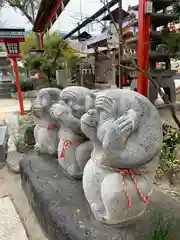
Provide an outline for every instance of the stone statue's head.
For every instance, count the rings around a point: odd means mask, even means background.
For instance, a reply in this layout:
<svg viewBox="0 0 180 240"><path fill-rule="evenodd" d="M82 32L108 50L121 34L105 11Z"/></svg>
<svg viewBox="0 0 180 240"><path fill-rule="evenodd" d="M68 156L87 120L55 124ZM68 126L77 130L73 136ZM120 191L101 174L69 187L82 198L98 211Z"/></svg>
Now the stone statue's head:
<svg viewBox="0 0 180 240"><path fill-rule="evenodd" d="M107 89L109 90L104 90L96 93L95 99L94 102L94 106L82 116L81 121L81 128L85 135L88 136L94 140L98 138L101 141L108 130L112 124L113 120L114 121L124 114L125 114L126 109L130 108L131 102L128 98L128 96L126 100L125 94L123 99L122 94L120 89Z"/></svg>
<svg viewBox="0 0 180 240"><path fill-rule="evenodd" d="M57 103L53 104L51 108L50 109L50 114L52 117L53 118L61 123L63 121L64 117L65 116L69 116L67 115L72 114L72 110L71 109L63 100L61 100Z"/></svg>
<svg viewBox="0 0 180 240"><path fill-rule="evenodd" d="M84 87L78 86L71 86L62 90L60 95L61 99L62 100L66 103L68 107L70 107L72 114L75 118L80 119L83 114L89 109L93 108L94 104L94 95L92 91Z"/></svg>
<svg viewBox="0 0 180 240"><path fill-rule="evenodd" d="M45 115L43 114L49 114L49 111L52 105L60 101L60 92L62 91L56 88L44 88L39 91L35 100L33 103L32 107L32 111L34 116L39 119Z"/></svg>

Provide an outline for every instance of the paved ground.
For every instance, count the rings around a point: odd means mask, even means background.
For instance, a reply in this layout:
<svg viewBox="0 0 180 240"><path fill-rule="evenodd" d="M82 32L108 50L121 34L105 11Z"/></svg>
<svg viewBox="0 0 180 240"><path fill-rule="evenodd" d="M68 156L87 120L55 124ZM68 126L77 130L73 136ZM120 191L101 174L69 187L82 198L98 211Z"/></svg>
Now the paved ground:
<svg viewBox="0 0 180 240"><path fill-rule="evenodd" d="M12 200L18 214L25 228L29 240L47 240L44 235L38 223L33 211L30 206L26 197L21 187L21 181L20 176L19 174L15 174L11 172L6 168L8 167L4 167L4 168L0 170L0 199L9 196ZM14 238L13 240L19 239L20 240L25 240L22 238ZM3 227L0 223L0 230ZM0 239L2 240L1 236L0 234ZM7 240L11 240L8 237ZM1 210L0 213L1 215Z"/></svg>
<svg viewBox="0 0 180 240"><path fill-rule="evenodd" d="M12 113L18 111L19 111L19 102L17 100L11 99L0 99L0 123L5 119L7 121L9 121L12 117ZM30 108L31 104L31 102L29 100L25 99L24 102L24 109L27 110Z"/></svg>
<svg viewBox="0 0 180 240"><path fill-rule="evenodd" d="M1 237L1 232L3 231L7 234L7 226L2 223L3 219L1 212L1 203L4 202L4 197L10 197L12 201L21 220L29 240L47 240L44 235L38 223L33 211L30 206L26 197L21 187L21 183L20 174L11 173L6 166L0 170L0 240L15 240L17 239L22 240L26 239L22 237L15 237L11 238L8 236L4 238ZM0 123L3 123L4 120L9 123L13 121L13 113L19 111L19 105L17 100L9 99L0 99ZM7 214L13 216L14 210L11 206L7 207L6 210ZM24 107L27 111L30 107L30 100L24 100ZM7 204L9 204L8 199L2 207L2 211ZM10 228L14 226L11 222L7 222ZM23 227L21 231L23 233Z"/></svg>
<svg viewBox="0 0 180 240"><path fill-rule="evenodd" d="M28 240L26 233L20 219L19 215L18 215L14 206L10 198L9 197L5 197L5 198L0 199L0 237L1 240L16 240L14 239Z"/></svg>

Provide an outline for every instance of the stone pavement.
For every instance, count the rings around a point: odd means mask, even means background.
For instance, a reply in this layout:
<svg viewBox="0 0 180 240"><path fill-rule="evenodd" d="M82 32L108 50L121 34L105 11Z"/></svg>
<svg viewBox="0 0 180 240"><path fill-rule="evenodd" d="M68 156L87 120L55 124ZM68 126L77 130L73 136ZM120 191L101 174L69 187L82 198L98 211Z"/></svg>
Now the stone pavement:
<svg viewBox="0 0 180 240"><path fill-rule="evenodd" d="M10 99L0 99L0 123L5 119L7 121L11 120L12 116L12 113L17 112L19 112L19 104L18 100ZM24 104L24 108L25 110L29 110L31 105L31 101L27 99L25 99L23 100Z"/></svg>
<svg viewBox="0 0 180 240"><path fill-rule="evenodd" d="M47 240L42 231L35 216L34 212L30 206L27 199L21 186L21 181L20 176L21 175L10 172L7 167L3 167L5 168L0 169L0 200L6 197L10 197L20 218L23 225L26 231L27 236L29 240ZM12 240L25 240L22 238L14 238ZM0 229L2 229L4 225L3 226L0 222ZM1 235L0 236L0 240L2 240ZM6 238L6 240L10 240L9 238ZM0 218L1 216L1 210L0 212Z"/></svg>
<svg viewBox="0 0 180 240"><path fill-rule="evenodd" d="M27 240L25 239L32 240L47 240L42 231L38 223L34 213L29 204L27 199L21 186L21 182L20 175L9 171L9 170L6 166L0 169L0 240ZM10 137L8 145L9 145L9 151L15 150L15 147L13 143L12 137L18 130L18 126L15 112L19 112L19 104L17 100L11 99L0 99L0 124L2 124L5 120L10 128ZM17 232L12 232L12 234L19 234L26 231L27 237L20 235L16 237L12 235L12 237L6 235L7 231L14 226L12 221L6 221L5 217L11 219L15 215L15 211L13 205L14 205L17 212L15 218L17 221L18 226L17 227ZM25 110L29 110L31 104L29 100L24 100L24 106ZM3 211L8 213L7 215L3 216L1 212L1 207ZM12 201L11 205L9 202L9 197ZM4 238L2 237L1 233L3 234Z"/></svg>
<svg viewBox="0 0 180 240"><path fill-rule="evenodd" d="M13 240L17 239L24 240L28 240L26 233L22 224L19 216L16 211L14 206L10 198L9 197L5 197L5 198L0 199L0 239L3 240Z"/></svg>

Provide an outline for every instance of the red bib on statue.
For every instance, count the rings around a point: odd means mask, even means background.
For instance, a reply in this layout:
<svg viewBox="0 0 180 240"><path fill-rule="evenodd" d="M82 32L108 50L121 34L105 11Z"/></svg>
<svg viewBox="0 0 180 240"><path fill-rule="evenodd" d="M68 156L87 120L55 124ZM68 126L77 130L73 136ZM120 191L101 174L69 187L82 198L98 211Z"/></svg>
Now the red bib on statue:
<svg viewBox="0 0 180 240"><path fill-rule="evenodd" d="M64 151L70 147L71 143L71 141L67 140L63 142L63 146L62 150L60 154L60 159L64 159Z"/></svg>

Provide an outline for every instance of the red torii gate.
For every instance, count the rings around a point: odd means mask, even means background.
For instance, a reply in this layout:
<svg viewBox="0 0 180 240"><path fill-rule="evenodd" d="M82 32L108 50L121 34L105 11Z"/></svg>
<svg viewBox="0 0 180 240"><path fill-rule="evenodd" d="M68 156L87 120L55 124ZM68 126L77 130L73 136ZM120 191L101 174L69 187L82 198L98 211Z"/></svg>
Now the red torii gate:
<svg viewBox="0 0 180 240"><path fill-rule="evenodd" d="M37 33L38 33L37 45L39 45L36 47L43 49L44 44L43 43L43 37L45 32L51 28L51 27L60 15L66 6L70 1L71 0L42 0L34 23L33 28L32 30Z"/></svg>

